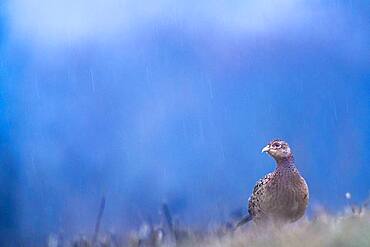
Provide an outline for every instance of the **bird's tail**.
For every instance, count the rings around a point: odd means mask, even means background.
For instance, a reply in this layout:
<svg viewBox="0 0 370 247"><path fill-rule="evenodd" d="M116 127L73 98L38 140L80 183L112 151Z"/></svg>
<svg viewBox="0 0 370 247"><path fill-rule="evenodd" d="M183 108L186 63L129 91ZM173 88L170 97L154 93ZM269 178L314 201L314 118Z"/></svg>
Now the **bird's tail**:
<svg viewBox="0 0 370 247"><path fill-rule="evenodd" d="M252 215L249 214L245 216L235 225L234 230L238 229L239 227L243 225L252 220Z"/></svg>

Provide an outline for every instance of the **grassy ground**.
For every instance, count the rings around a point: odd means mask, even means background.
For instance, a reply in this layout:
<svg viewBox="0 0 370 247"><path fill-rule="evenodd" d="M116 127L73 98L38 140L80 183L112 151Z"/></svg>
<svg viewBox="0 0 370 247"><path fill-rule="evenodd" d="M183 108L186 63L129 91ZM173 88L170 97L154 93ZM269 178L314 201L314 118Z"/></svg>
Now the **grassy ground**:
<svg viewBox="0 0 370 247"><path fill-rule="evenodd" d="M281 227L269 226L259 227L250 222L245 226L236 231L232 231L226 227L220 227L212 231L196 232L189 229L176 229L171 234L164 228L144 228L125 236L120 236L103 233L99 234L97 241L93 244L91 238L81 237L75 238L74 240L62 243L49 240L48 247L70 246L77 247L103 246L108 247L128 246L135 247L159 247L163 246L170 247L258 247L317 247L321 246L350 247L370 247L370 212L364 210L360 213L348 213L343 215L333 216L326 214L320 214L311 220L303 219L298 222Z"/></svg>
<svg viewBox="0 0 370 247"><path fill-rule="evenodd" d="M334 217L326 215L322 215L318 218L312 221L304 221L294 224L285 226L279 229L272 227L268 227L261 229L254 227L250 227L237 232L233 234L227 234L220 238L215 236L211 236L206 239L199 242L194 242L186 246L233 247L241 247L243 246L258 247L270 246L275 247L297 247L295 246L306 247L333 246L340 247L363 247L370 246L370 213L365 213L360 215L351 215Z"/></svg>

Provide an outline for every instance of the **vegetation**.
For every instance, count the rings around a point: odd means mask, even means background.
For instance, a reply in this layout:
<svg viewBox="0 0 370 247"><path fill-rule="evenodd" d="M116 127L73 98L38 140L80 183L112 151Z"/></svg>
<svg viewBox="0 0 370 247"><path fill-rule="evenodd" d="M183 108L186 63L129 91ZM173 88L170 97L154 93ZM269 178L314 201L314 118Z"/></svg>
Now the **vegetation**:
<svg viewBox="0 0 370 247"><path fill-rule="evenodd" d="M359 207L349 207L346 212L339 215L333 215L323 212L317 213L313 219L309 220L305 218L295 223L279 227L273 225L257 226L252 222L243 227L234 231L230 224L222 225L215 229L207 231L195 231L178 227L172 222L172 218L166 205L162 206L164 220L159 225L155 226L144 223L139 230L126 234L119 235L107 233L102 233L96 236L97 230L90 238L87 236L78 236L70 240L61 241L62 238L56 235L50 235L46 245L49 247L73 247L90 247L94 246L105 247L117 247L121 246L142 247L159 247L163 246L174 247L260 247L268 246L275 247L294 247L298 246L305 247L333 246L354 247L361 247L370 246L370 213L367 209L366 205Z"/></svg>
<svg viewBox="0 0 370 247"><path fill-rule="evenodd" d="M274 246L278 247L293 246L309 247L330 246L346 246L361 247L370 246L370 213L359 215L352 215L332 217L328 215L323 215L312 221L304 221L296 224L288 225L280 229L273 227L269 227L261 229L256 228L242 231L235 234L229 234L224 237L220 238L211 237L205 241L198 243L192 246L232 247L236 247L249 246L253 247Z"/></svg>

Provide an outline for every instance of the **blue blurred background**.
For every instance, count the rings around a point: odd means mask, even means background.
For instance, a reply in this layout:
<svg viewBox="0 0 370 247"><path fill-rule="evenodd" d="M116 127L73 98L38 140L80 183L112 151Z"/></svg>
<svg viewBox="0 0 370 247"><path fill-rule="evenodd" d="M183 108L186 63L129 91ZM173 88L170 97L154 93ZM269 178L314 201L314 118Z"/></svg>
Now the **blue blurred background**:
<svg viewBox="0 0 370 247"><path fill-rule="evenodd" d="M102 227L114 231L124 231L136 226L146 219L157 220L160 203L166 201L180 222L192 226L204 226L229 219L232 211L246 207L247 200L257 179L274 168L274 161L259 151L272 138L282 138L288 141L294 151L297 164L310 186L310 212L318 204L335 213L346 205L344 194L350 191L354 202L362 202L368 197L370 188L369 148L370 144L370 5L365 1L222 1L218 2L188 1L175 2L171 1L91 0L13 0L1 1L0 32L0 232L2 239L13 237L27 241L42 240L49 232L92 232L101 197L106 194L107 204Z"/></svg>

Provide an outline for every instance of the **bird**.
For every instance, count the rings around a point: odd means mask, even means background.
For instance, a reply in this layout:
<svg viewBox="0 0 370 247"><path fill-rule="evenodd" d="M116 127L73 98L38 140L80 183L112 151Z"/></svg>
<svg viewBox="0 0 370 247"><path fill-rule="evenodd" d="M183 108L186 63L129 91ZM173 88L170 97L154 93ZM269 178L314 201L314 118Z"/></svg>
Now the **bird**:
<svg viewBox="0 0 370 247"><path fill-rule="evenodd" d="M245 216L236 224L235 229L250 221L260 224L270 222L281 224L285 224L291 222L295 222L303 216L308 205L309 196L309 192L307 184L305 180L301 175L296 166L293 154L287 142L280 139L275 139L262 149L262 153L267 153L276 161L276 167L274 171L269 173L259 180L258 180L248 201L248 215Z"/></svg>

